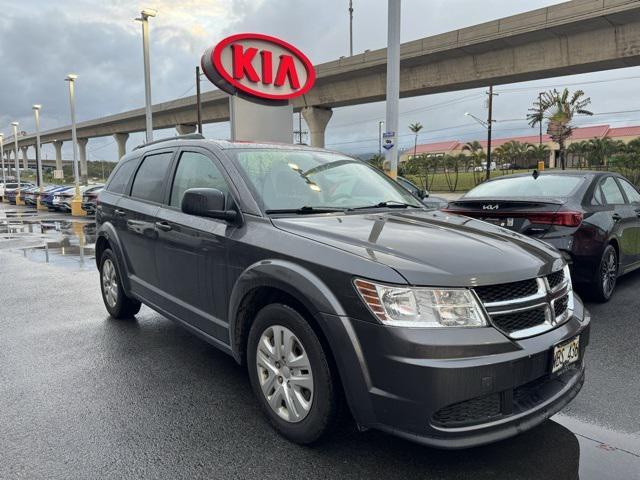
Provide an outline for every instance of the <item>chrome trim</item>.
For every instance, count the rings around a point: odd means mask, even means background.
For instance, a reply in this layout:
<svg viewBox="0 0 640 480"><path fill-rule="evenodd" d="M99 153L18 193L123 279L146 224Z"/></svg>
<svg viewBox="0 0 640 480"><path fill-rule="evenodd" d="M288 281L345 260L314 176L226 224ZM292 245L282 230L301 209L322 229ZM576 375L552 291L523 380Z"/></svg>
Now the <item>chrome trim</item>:
<svg viewBox="0 0 640 480"><path fill-rule="evenodd" d="M539 277L535 279L537 283L538 287L537 293L526 297L520 297L510 300L501 301L495 302L488 302L484 304L488 309L501 306L510 305L515 302L519 303L523 303L543 298L546 296L548 289L548 283L545 277Z"/></svg>

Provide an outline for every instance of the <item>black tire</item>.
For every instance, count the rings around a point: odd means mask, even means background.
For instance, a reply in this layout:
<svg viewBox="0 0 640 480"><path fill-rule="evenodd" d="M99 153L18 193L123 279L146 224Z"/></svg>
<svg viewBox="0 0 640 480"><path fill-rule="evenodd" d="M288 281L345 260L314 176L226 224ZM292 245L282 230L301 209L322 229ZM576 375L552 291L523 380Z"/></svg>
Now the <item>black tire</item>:
<svg viewBox="0 0 640 480"><path fill-rule="evenodd" d="M296 310L284 304L271 304L260 310L250 330L247 347L247 358L248 372L253 390L265 414L278 432L291 441L300 444L310 444L323 438L334 428L340 407L341 397L337 380L337 373L332 371L329 361L321 343L308 321ZM271 406L262 390L258 373L257 354L258 344L263 334L271 328L279 326L284 327L292 332L300 342L308 359L313 379L313 394L310 408L303 419L294 423L281 418Z"/></svg>
<svg viewBox="0 0 640 480"><path fill-rule="evenodd" d="M609 301L614 292L617 280L618 272L618 256L615 248L611 245L607 245L602 254L595 276L594 281L590 289L590 298L595 301L603 303Z"/></svg>
<svg viewBox="0 0 640 480"><path fill-rule="evenodd" d="M105 249L100 259L100 278L101 292L104 304L111 317L119 319L131 318L139 312L141 305L139 301L127 296L122 287L118 263L114 254L110 249ZM113 277L109 274L113 272ZM111 278L110 281L107 277Z"/></svg>

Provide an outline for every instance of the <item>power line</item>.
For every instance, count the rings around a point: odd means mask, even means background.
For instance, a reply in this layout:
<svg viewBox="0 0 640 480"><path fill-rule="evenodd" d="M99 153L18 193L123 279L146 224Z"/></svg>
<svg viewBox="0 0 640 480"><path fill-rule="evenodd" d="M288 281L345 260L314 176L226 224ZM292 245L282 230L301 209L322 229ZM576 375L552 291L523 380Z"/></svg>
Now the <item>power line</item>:
<svg viewBox="0 0 640 480"><path fill-rule="evenodd" d="M549 85L540 85L528 87L518 87L498 90L499 93L512 93L544 89L551 88L587 85L592 84L605 83L615 81L631 80L636 79L640 79L640 76L630 76L624 77L586 81L570 83L564 83Z"/></svg>

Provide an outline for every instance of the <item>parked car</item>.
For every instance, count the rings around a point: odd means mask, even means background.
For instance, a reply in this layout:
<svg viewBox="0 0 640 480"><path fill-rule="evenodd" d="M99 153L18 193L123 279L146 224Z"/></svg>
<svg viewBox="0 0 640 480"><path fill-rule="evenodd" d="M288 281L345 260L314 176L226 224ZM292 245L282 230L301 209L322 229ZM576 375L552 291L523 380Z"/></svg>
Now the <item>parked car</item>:
<svg viewBox="0 0 640 480"><path fill-rule="evenodd" d="M39 192L39 187L34 185L30 187L26 188L21 191L21 196L26 205L32 206L36 206L37 192Z"/></svg>
<svg viewBox="0 0 640 480"><path fill-rule="evenodd" d="M96 185L86 190L83 195L82 202L82 209L86 211L90 215L95 214L95 211L98 194L104 189L104 185Z"/></svg>
<svg viewBox="0 0 640 480"><path fill-rule="evenodd" d="M541 173L512 175L497 178L477 186L458 200L449 203L447 211L477 218L544 241L559 249L571 266L573 280L583 288L595 301L608 301L614 292L617 277L640 267L640 193L625 177L610 172L570 171L546 171Z"/></svg>
<svg viewBox="0 0 640 480"><path fill-rule="evenodd" d="M5 194L9 203L15 205L16 203L16 199L18 188L18 183L12 184L7 184L5 188ZM20 187L21 191L29 188L34 186L30 183L21 182Z"/></svg>
<svg viewBox="0 0 640 480"><path fill-rule="evenodd" d="M487 162L481 162L481 165L477 166L474 167L474 171L477 172L483 172L487 170ZM497 170L496 162L492 161L490 167L490 171L493 171Z"/></svg>
<svg viewBox="0 0 640 480"><path fill-rule="evenodd" d="M50 210L56 210L59 202L59 197L54 205L55 194L61 191L66 190L70 188L67 184L62 186L55 186L51 189L46 192L41 200L41 204L45 206Z"/></svg>
<svg viewBox="0 0 640 480"><path fill-rule="evenodd" d="M291 441L308 444L326 434L334 423L344 397L359 427L379 429L414 441L445 448L461 448L497 441L534 427L563 408L580 391L584 378L583 356L589 340L590 317L573 291L567 264L557 250L547 244L474 219L430 210L388 176L363 162L340 154L308 147L197 140L193 136L154 142L123 156L100 195L96 213L97 236L95 253L104 305L113 318L134 316L144 303L247 365L249 379L261 408L278 431Z"/></svg>
<svg viewBox="0 0 640 480"><path fill-rule="evenodd" d="M445 208L448 204L448 200L441 197L431 197L428 191L422 189L407 179L400 176L396 178L397 182L411 193L420 199L421 202L426 206L430 208L438 209Z"/></svg>

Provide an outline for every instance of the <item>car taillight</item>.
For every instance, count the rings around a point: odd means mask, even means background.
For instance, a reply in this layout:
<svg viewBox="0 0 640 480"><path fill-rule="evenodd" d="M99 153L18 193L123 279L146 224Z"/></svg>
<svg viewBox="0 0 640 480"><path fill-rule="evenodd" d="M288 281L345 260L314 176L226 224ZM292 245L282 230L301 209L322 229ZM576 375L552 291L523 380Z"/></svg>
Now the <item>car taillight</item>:
<svg viewBox="0 0 640 480"><path fill-rule="evenodd" d="M576 227L580 225L583 219L583 213L574 211L561 211L557 212L548 212L532 213L525 215L531 223L556 225L572 227Z"/></svg>

